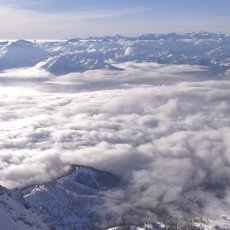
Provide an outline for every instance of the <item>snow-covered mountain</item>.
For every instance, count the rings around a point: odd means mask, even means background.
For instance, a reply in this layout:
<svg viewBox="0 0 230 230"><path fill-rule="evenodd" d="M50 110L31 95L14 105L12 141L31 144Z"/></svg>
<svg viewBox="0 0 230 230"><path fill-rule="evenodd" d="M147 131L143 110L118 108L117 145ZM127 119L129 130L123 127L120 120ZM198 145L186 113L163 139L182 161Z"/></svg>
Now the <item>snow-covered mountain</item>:
<svg viewBox="0 0 230 230"><path fill-rule="evenodd" d="M110 220L112 222L110 214L105 210L107 209L102 210L107 199L103 194L103 191L110 190L118 186L120 182L119 178L109 173L91 168L78 166L72 166L67 175L60 178L49 183L31 186L21 189L8 190L2 187L0 189L0 223L4 230L11 230L15 229L24 230L31 229L35 230L40 229L44 230L47 229L76 229L80 230L87 229L94 229L109 223Z"/></svg>
<svg viewBox="0 0 230 230"><path fill-rule="evenodd" d="M43 66L44 69L51 73L55 75L62 75L67 74L73 72L82 72L87 70L100 69L106 69L117 70L119 69L115 67L110 64L105 62L105 61L98 58L91 58L90 55L87 57L81 57L81 55L78 56L74 55L66 55L60 54L60 55L53 57L49 58L45 64Z"/></svg>
<svg viewBox="0 0 230 230"><path fill-rule="evenodd" d="M32 42L21 40L17 40L19 41L11 42L4 42L0 44L0 70L4 70L12 68L18 68L22 67L33 66L37 64L39 62L44 59L48 56L48 54L45 50L41 48L36 44Z"/></svg>
<svg viewBox="0 0 230 230"><path fill-rule="evenodd" d="M76 72L81 72L94 69L103 69L120 70L113 65L120 62L131 61L144 62L142 61L170 64L183 64L200 65L209 67L216 73L224 73L230 64L230 58L229 54L230 44L230 35L226 34L217 34L205 32L178 34L174 33L166 34L147 34L136 37L127 37L118 35L114 36L98 37L92 37L85 39L73 39L63 42L43 42L35 41L31 42L21 40L13 42L0 42L0 69L3 71L12 68L16 68L33 66L41 62L41 67L54 75L61 75Z"/></svg>
<svg viewBox="0 0 230 230"><path fill-rule="evenodd" d="M0 189L0 221L2 229L7 230L12 230L16 229L23 230L31 229L35 230L42 229L70 230L74 229L79 230L105 229L110 230L137 230L186 229L191 229L195 230L202 229L230 229L230 218L227 216L222 216L217 219L201 218L193 218L188 221L176 222L176 220L168 218L161 218L164 222L159 222L154 219L148 223L132 224L127 220L121 218L119 221L115 218L116 213L107 208L106 204L113 204L114 200L106 196L107 192L122 186L122 179L109 173L88 167L78 166L73 165L66 175L48 183L35 185L24 188L8 190L2 187ZM189 209L201 203L207 199L205 194L196 194L196 192L190 192L181 198L180 205Z"/></svg>
<svg viewBox="0 0 230 230"><path fill-rule="evenodd" d="M93 229L97 226L99 226L106 222L106 218L109 218L109 213L99 211L103 208L104 203L107 198L102 196L102 192L105 190L111 189L117 186L119 182L119 179L111 174L106 172L96 170L92 168L76 166L73 166L68 175L50 183L32 186L22 190L23 196L26 202L33 207L37 208L48 216L49 222L53 225L60 229Z"/></svg>

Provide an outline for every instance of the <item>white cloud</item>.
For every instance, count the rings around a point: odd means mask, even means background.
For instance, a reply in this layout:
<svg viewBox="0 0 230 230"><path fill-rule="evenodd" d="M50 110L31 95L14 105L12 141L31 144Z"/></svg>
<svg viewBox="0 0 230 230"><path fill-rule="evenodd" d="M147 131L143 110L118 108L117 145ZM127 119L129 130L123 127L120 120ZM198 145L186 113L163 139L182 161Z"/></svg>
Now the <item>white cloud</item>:
<svg viewBox="0 0 230 230"><path fill-rule="evenodd" d="M59 77L55 81L45 82L30 88L16 91L17 87L8 88L1 86L0 101L1 105L0 116L0 171L1 175L0 184L11 187L49 180L65 171L68 164L79 164L91 166L117 174L128 179L127 187L122 190L107 194L117 199L124 198L127 202L115 207L122 213L131 207L136 208L144 207L147 211L142 214L147 218L156 207L166 207L170 211L179 208L173 202L180 202L182 195L195 190L201 195L207 193L207 204L198 211L210 213L212 205L216 202L225 207L230 197L224 195L230 185L229 157L230 143L230 119L228 115L230 111L230 83L227 79L221 80L208 77L208 71L197 66L172 66L146 63L125 63L126 71L111 72L105 71L91 71ZM210 202L210 197L215 197L215 202ZM205 77L198 78L204 73Z"/></svg>
<svg viewBox="0 0 230 230"><path fill-rule="evenodd" d="M127 14L131 13L134 11L118 10L107 10L101 11L97 10L91 11L81 11L65 13L47 13L29 10L6 6L2 6L0 9L0 20L4 22L0 26L2 33L2 38L9 39L24 38L28 39L61 38L69 38L79 36L87 36L91 34L101 34L102 32L106 32L102 29L109 28L109 26L105 20L111 19L111 18L115 19ZM98 28L98 23L101 24L101 29Z"/></svg>

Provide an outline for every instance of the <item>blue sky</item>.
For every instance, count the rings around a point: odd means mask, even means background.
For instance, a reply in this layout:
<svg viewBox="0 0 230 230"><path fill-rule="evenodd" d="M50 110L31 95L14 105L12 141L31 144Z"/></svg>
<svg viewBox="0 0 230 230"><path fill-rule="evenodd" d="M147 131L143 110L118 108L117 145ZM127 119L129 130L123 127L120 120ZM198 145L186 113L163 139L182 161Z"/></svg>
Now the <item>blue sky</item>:
<svg viewBox="0 0 230 230"><path fill-rule="evenodd" d="M62 38L85 37L93 35L111 35L115 34L136 35L146 33L159 33L176 32L180 33L204 30L212 32L230 32L230 24L229 26L230 16L229 12L230 6L230 1L226 0L117 0L115 1L107 0L14 0L0 0L0 28L1 32L0 39L11 38L53 38L55 39Z"/></svg>

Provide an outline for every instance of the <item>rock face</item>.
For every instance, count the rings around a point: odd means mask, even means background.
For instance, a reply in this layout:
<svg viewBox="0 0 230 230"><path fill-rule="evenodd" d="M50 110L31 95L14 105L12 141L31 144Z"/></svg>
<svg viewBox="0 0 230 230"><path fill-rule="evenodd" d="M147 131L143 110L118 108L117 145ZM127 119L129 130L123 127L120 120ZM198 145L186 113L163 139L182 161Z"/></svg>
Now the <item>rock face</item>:
<svg viewBox="0 0 230 230"><path fill-rule="evenodd" d="M0 70L2 71L14 68L28 67L37 65L54 75L62 75L75 72L81 72L89 70L101 69L118 70L113 63L117 63L129 61L143 62L154 62L162 64L181 64L200 65L208 67L216 74L222 74L229 68L230 58L230 36L226 34L218 34L203 32L198 33L176 34L177 33L163 34L148 34L137 37L126 37L117 35L113 37L91 37L87 39L74 39L64 42L51 42L43 43L20 40L13 42L0 42Z"/></svg>

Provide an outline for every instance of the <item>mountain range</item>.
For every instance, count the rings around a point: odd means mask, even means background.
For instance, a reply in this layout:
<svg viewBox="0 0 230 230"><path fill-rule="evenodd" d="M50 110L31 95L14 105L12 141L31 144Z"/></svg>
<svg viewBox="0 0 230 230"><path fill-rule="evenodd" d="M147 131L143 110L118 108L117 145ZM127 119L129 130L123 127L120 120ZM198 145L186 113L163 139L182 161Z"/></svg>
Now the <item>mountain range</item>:
<svg viewBox="0 0 230 230"><path fill-rule="evenodd" d="M3 71L14 68L20 68L37 66L45 70L52 75L62 75L75 72L83 72L88 70L101 69L116 70L120 70L115 64L127 61L146 62L154 62L162 64L181 64L200 65L208 67L215 74L224 74L229 67L230 59L230 35L226 34L219 34L204 32L193 33L179 34L174 33L164 34L147 34L136 37L128 37L119 35L102 37L90 37L86 39L77 38L64 41L51 42L29 41L22 40L12 41L4 41L0 42L0 70Z"/></svg>

